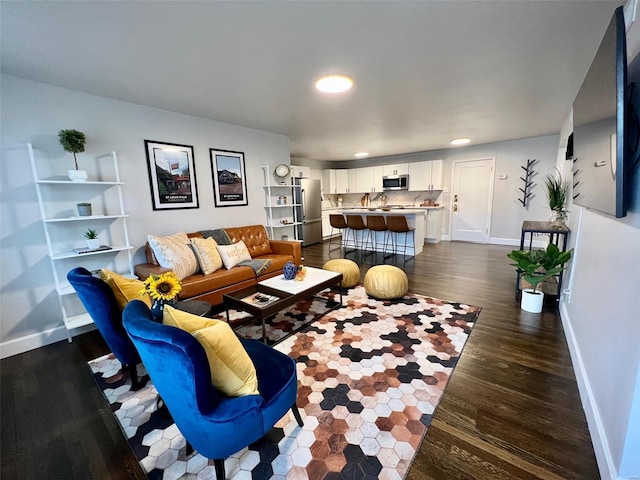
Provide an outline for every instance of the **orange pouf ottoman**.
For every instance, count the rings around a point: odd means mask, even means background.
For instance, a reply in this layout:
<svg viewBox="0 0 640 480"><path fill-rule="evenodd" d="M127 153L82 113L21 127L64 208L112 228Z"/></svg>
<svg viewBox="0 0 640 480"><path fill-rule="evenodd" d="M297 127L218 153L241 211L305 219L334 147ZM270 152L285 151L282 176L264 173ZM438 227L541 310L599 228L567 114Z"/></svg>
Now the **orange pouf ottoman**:
<svg viewBox="0 0 640 480"><path fill-rule="evenodd" d="M360 270L357 264L351 260L345 259L334 259L327 261L324 265L322 269L343 274L342 286L346 288L353 287L359 282L360 276Z"/></svg>
<svg viewBox="0 0 640 480"><path fill-rule="evenodd" d="M408 292L408 279L404 271L397 267L390 265L377 265L369 269L365 275L364 282L365 291L370 296L380 299L393 299L402 297Z"/></svg>

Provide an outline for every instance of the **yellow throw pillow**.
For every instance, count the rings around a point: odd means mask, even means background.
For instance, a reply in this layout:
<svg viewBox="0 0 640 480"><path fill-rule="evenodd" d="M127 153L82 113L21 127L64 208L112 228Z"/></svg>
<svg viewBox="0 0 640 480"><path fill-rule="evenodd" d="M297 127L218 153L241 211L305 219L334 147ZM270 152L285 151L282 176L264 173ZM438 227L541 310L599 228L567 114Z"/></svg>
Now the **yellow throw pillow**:
<svg viewBox="0 0 640 480"><path fill-rule="evenodd" d="M216 247L221 257L224 264L225 268L230 269L232 268L242 261L251 260L251 256L244 242L241 240L231 245L219 245Z"/></svg>
<svg viewBox="0 0 640 480"><path fill-rule="evenodd" d="M229 396L240 396L258 394L256 370L250 358L232 329L226 322L202 317L178 310L166 304L163 311L163 324L173 326L192 334L205 350L210 368L212 384L216 389Z"/></svg>
<svg viewBox="0 0 640 480"><path fill-rule="evenodd" d="M163 312L163 319L162 323L165 325L169 325L184 330L189 333L192 333L198 330L212 326L219 322L219 321L191 314L174 308L169 305L165 305Z"/></svg>
<svg viewBox="0 0 640 480"><path fill-rule="evenodd" d="M229 396L241 396L259 394L256 370L248 354L231 328L226 322L213 320L216 324L193 332L193 336L203 347L206 353L210 368L212 383L215 388Z"/></svg>
<svg viewBox="0 0 640 480"><path fill-rule="evenodd" d="M163 237L148 235L147 240L160 266L171 269L177 276L180 281L198 272L199 268L198 262L191 246L187 234L182 231L176 234Z"/></svg>
<svg viewBox="0 0 640 480"><path fill-rule="evenodd" d="M136 299L141 300L149 307L151 307L151 298L147 295L139 295L144 286L143 282L137 279L128 278L113 272L107 269L101 269L101 279L107 283L114 293L117 303L121 310L123 310L129 301Z"/></svg>
<svg viewBox="0 0 640 480"><path fill-rule="evenodd" d="M223 264L221 257L217 249L217 242L212 238L200 238L196 237L190 239L193 250L197 258L200 268L204 275L212 273L221 268Z"/></svg>

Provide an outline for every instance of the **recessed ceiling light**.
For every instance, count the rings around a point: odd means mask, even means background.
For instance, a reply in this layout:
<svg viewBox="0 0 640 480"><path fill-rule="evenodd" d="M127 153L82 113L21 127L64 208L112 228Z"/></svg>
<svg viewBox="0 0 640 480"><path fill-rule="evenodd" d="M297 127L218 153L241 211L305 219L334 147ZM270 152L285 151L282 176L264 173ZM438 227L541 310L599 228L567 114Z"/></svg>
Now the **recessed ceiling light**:
<svg viewBox="0 0 640 480"><path fill-rule="evenodd" d="M315 84L316 88L321 91L327 93L340 93L349 90L353 85L353 79L347 75L341 74L330 74L320 77Z"/></svg>
<svg viewBox="0 0 640 480"><path fill-rule="evenodd" d="M456 138L458 139L454 139L449 142L453 145L463 145L468 144L471 140L468 138Z"/></svg>
<svg viewBox="0 0 640 480"><path fill-rule="evenodd" d="M354 154L354 157L359 158L364 158L370 155L366 152L358 152Z"/></svg>

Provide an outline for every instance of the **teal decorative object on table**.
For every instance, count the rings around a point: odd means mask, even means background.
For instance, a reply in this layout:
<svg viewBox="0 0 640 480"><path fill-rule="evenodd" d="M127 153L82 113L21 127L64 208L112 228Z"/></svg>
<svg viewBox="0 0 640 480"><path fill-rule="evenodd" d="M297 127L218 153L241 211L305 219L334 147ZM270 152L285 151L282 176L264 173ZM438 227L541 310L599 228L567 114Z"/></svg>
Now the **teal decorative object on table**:
<svg viewBox="0 0 640 480"><path fill-rule="evenodd" d="M157 322L162 323L164 306L169 305L174 308L177 308L178 303L177 298L172 298L174 299L168 300L154 299L151 308L151 312L154 318Z"/></svg>
<svg viewBox="0 0 640 480"><path fill-rule="evenodd" d="M283 270L284 278L288 280L292 280L296 277L297 268L295 264L293 262L289 261L284 265Z"/></svg>

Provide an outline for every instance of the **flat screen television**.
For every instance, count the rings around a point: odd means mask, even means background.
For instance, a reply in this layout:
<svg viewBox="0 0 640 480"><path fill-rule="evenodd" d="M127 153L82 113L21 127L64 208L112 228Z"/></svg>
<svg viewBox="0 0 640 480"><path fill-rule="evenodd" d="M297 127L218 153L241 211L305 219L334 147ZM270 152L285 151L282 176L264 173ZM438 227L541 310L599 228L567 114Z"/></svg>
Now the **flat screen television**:
<svg viewBox="0 0 640 480"><path fill-rule="evenodd" d="M625 119L627 80L626 43L625 26L623 8L619 7L615 11L613 16L581 87L573 103L573 153L574 157L573 198L574 203L617 217L626 216L625 181L625 144L626 132Z"/></svg>

